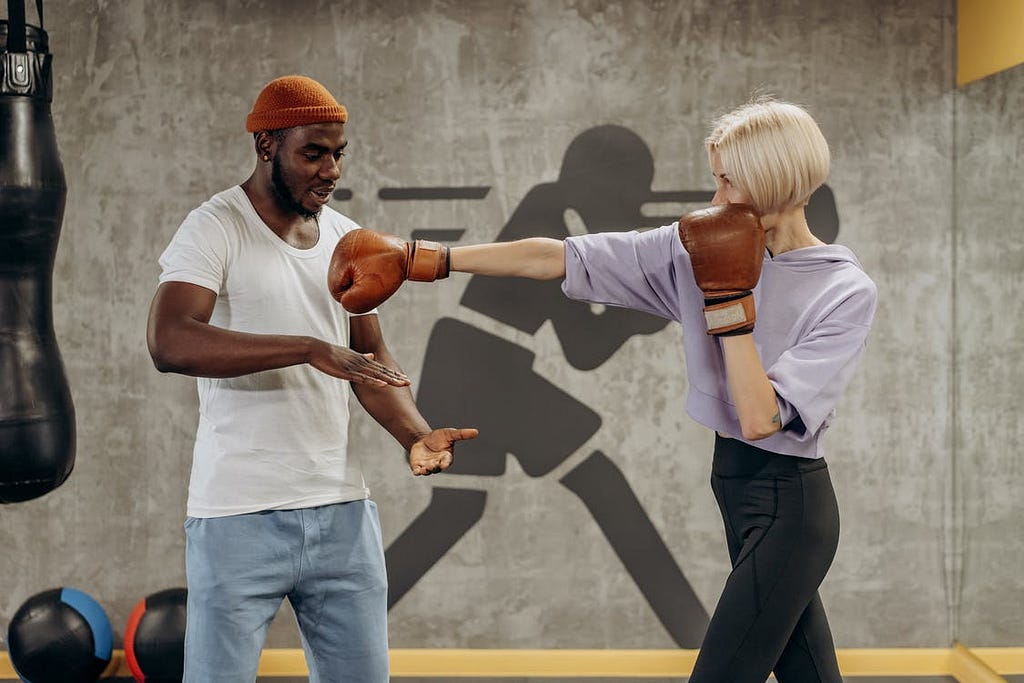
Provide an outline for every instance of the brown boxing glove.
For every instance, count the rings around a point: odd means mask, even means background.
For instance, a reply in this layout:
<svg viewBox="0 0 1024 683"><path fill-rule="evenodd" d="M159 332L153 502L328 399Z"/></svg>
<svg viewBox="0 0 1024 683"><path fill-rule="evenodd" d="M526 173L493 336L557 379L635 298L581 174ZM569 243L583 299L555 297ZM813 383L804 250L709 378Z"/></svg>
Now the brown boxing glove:
<svg viewBox="0 0 1024 683"><path fill-rule="evenodd" d="M410 243L398 237L365 229L356 229L345 234L335 247L328 272L328 288L334 298L340 302L346 310L352 313L366 313L385 301L399 288L404 280L429 281L447 277L449 272L449 249L435 242L420 240Z"/></svg>
<svg viewBox="0 0 1024 683"><path fill-rule="evenodd" d="M708 334L722 336L745 334L753 331L756 317L752 291L759 279L764 258L765 234L757 213L751 206L740 204L726 204L695 211L680 218L678 230L681 242L690 255L695 281L704 294L704 311Z"/></svg>

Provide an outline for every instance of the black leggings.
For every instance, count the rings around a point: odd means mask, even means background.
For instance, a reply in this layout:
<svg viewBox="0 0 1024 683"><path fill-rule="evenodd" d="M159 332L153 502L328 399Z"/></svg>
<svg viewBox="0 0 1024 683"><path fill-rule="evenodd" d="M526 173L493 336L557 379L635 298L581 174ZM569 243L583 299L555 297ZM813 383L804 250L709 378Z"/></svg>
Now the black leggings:
<svg viewBox="0 0 1024 683"><path fill-rule="evenodd" d="M838 544L839 521L837 504L825 460L813 460L771 453L736 440L716 436L711 484L722 514L733 568L708 628L689 683L763 683L773 670L779 683L842 683L828 622L817 590L831 564Z"/></svg>

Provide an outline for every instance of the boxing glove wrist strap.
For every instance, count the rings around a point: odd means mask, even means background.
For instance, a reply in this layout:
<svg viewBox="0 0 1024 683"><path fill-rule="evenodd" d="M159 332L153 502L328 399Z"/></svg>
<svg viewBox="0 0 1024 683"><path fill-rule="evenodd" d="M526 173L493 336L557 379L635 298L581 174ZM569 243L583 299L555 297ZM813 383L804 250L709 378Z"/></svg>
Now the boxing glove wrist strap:
<svg viewBox="0 0 1024 683"><path fill-rule="evenodd" d="M448 277L450 265L449 248L436 242L427 240L417 240L407 246L408 252L408 265L407 280L427 282Z"/></svg>
<svg viewBox="0 0 1024 683"><path fill-rule="evenodd" d="M752 332L756 316L753 295L749 290L722 296L705 297L704 312L708 335L729 336Z"/></svg>

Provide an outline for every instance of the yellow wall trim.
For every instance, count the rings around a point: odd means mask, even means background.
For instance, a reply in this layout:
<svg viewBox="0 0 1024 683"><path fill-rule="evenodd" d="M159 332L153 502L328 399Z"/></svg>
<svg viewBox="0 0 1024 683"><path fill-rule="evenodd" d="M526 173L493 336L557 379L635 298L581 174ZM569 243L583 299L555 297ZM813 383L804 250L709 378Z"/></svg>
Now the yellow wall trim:
<svg viewBox="0 0 1024 683"><path fill-rule="evenodd" d="M1002 675L1024 675L1024 647L1005 647L1001 648L987 647L971 647L969 651Z"/></svg>
<svg viewBox="0 0 1024 683"><path fill-rule="evenodd" d="M957 0L957 85L962 85L1024 62L1024 0Z"/></svg>
<svg viewBox="0 0 1024 683"><path fill-rule="evenodd" d="M697 655L697 650L527 650L439 649L392 649L391 654L391 672L394 677L454 678L465 677L526 677L535 676L558 677L672 677L689 675ZM961 683L1006 683L1000 675L1024 673L1024 648L966 648L958 644L951 648L843 649L837 651L840 667L845 676L953 676ZM262 654L259 675L266 677L303 676L308 674L302 649L268 649ZM117 650L104 676L131 676L122 651ZM16 680L7 652L0 652L0 680Z"/></svg>
<svg viewBox="0 0 1024 683"><path fill-rule="evenodd" d="M953 648L951 654L951 674L961 683L1006 683L1005 679L1000 676L991 668L958 642Z"/></svg>

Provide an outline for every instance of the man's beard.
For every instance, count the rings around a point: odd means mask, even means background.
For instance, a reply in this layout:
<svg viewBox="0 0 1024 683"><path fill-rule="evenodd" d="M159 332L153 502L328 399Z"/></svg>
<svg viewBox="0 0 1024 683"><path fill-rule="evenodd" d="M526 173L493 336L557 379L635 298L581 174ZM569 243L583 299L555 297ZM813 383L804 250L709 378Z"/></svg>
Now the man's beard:
<svg viewBox="0 0 1024 683"><path fill-rule="evenodd" d="M278 154L275 155L272 162L272 191L280 206L285 209L293 212L305 219L314 218L318 216L320 212L319 208L313 212L308 209L293 195L284 178L283 173Z"/></svg>

